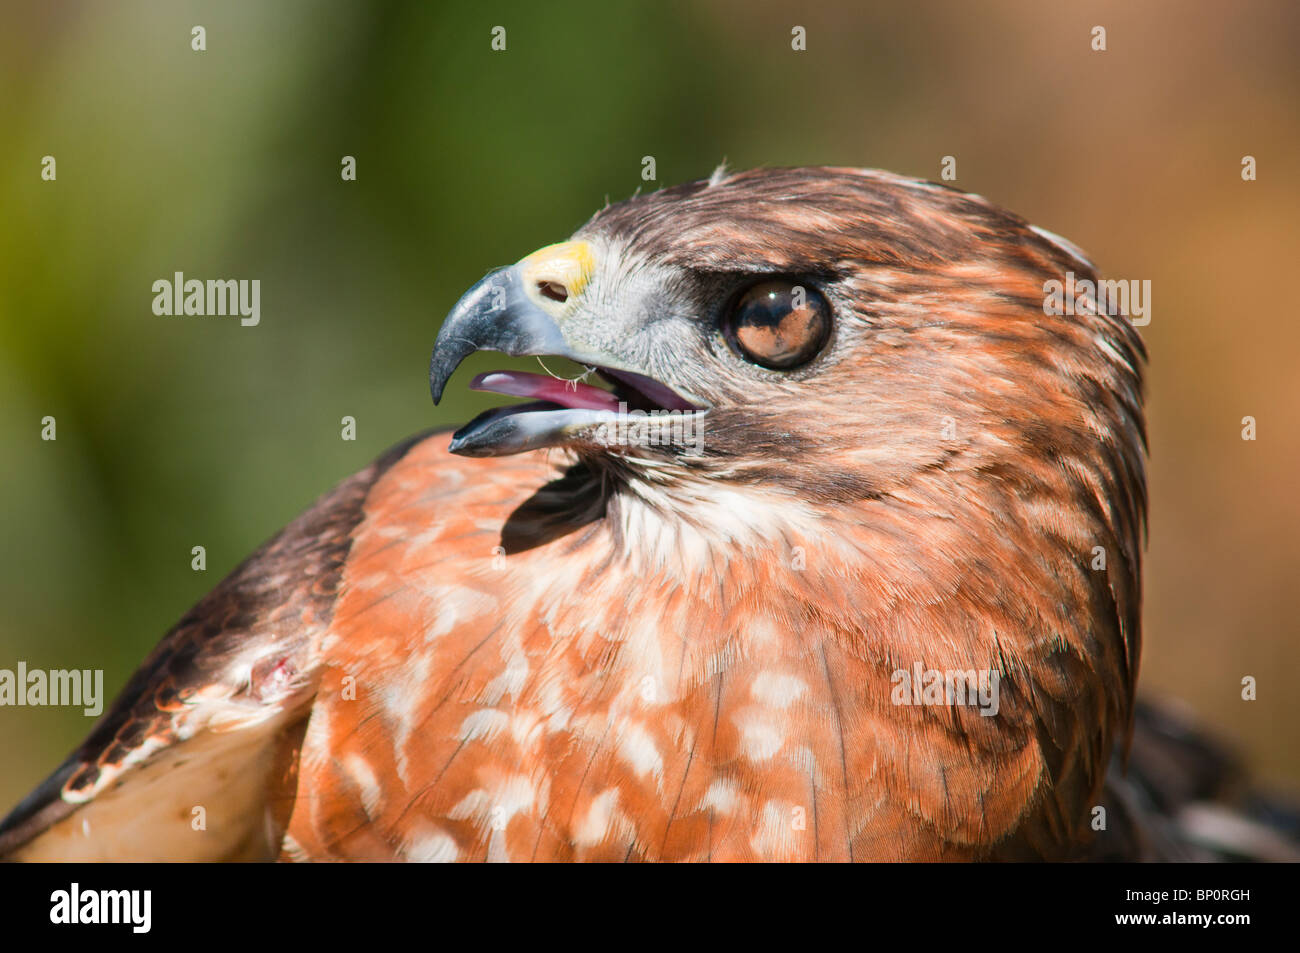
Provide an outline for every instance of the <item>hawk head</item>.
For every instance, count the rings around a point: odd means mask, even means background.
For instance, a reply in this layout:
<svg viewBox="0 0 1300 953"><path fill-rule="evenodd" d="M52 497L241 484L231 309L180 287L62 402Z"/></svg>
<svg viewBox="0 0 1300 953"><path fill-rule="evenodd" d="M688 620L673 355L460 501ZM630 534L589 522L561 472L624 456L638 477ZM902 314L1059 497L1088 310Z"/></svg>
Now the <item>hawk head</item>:
<svg viewBox="0 0 1300 953"><path fill-rule="evenodd" d="M961 474L1014 489L1065 481L1087 496L1125 506L1119 520L1129 537L1140 506L1144 443L1141 403L1142 343L1125 318L1106 314L1063 317L1044 314L1044 282L1070 273L1093 279L1093 268L1075 247L972 195L887 173L835 168L761 170L723 175L634 198L600 211L567 242L548 247L486 277L457 303L438 336L430 371L435 403L456 366L473 350L566 357L595 370L579 381L507 371L478 376L469 386L535 400L485 413L455 433L452 451L481 457L561 445L634 477L641 471L795 490L806 499L851 502L905 492L921 475Z"/></svg>

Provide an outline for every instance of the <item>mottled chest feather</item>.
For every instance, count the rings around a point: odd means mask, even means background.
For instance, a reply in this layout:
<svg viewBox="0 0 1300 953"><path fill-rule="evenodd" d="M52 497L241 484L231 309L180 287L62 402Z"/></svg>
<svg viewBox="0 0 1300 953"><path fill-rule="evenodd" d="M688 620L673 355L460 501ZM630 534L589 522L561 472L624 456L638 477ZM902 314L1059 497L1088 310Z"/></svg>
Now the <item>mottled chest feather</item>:
<svg viewBox="0 0 1300 953"><path fill-rule="evenodd" d="M963 597L953 580L952 604L902 615L890 600L886 546L869 555L872 535L822 521L795 500L756 519L736 512L706 533L649 524L654 513L627 499L612 513L607 501L579 519L573 505L548 507L546 494L579 494L581 486L537 456L479 467L449 462L434 439L418 446L374 487L354 540L334 619L319 648L323 675L303 744L296 806L283 854L292 858L513 859L824 859L982 856L991 837L1019 828L1047 769L1018 672L1005 672L997 719L962 698L957 705L899 705L897 671L999 670L996 633L954 609ZM651 532L671 535L677 557L655 560ZM548 514L568 513L569 525L557 525Z"/></svg>

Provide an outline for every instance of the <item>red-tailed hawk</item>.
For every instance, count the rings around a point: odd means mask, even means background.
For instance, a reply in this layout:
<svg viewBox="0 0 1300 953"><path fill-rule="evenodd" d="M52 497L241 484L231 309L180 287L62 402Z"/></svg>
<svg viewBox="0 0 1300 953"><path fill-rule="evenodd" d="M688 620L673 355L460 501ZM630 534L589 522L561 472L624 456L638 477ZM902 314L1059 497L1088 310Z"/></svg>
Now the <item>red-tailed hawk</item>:
<svg viewBox="0 0 1300 953"><path fill-rule="evenodd" d="M813 168L723 174L605 208L570 239L489 275L456 304L439 334L430 371L436 400L461 360L476 350L569 358L593 369L577 382L510 370L478 377L471 386L531 400L485 413L455 433L416 437L338 486L233 572L168 633L85 743L4 822L0 851L18 859L557 860L840 860L1068 858L1092 851L1108 762L1129 733L1139 653L1140 562L1145 508L1142 342L1123 315L1045 313L1045 282L1096 280L1092 265L1071 245L972 195L877 171Z"/></svg>

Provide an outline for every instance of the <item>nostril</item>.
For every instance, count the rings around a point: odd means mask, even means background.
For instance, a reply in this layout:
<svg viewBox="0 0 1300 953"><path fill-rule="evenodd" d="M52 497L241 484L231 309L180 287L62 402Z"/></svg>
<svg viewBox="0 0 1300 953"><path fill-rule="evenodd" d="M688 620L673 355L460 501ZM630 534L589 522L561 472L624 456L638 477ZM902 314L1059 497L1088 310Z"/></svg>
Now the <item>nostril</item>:
<svg viewBox="0 0 1300 953"><path fill-rule="evenodd" d="M554 281L545 280L537 282L538 291L545 297L558 302L563 303L567 301L568 295L566 287L561 283Z"/></svg>

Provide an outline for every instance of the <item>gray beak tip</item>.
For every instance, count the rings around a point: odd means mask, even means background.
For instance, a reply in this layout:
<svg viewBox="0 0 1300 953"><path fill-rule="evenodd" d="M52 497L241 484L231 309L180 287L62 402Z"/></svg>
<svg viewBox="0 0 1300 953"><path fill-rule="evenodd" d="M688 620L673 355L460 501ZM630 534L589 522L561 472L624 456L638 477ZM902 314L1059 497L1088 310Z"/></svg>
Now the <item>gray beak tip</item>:
<svg viewBox="0 0 1300 953"><path fill-rule="evenodd" d="M434 406L438 405L442 397L449 374L444 372L440 365L436 349L430 363L430 390Z"/></svg>
<svg viewBox="0 0 1300 953"><path fill-rule="evenodd" d="M537 307L524 292L517 266L511 266L492 273L481 280L458 301L446 318L436 340L430 363L430 387L434 405L438 404L449 379L462 361L473 352L480 350L498 351L513 356L553 353L564 354L567 349L563 336L551 317Z"/></svg>

